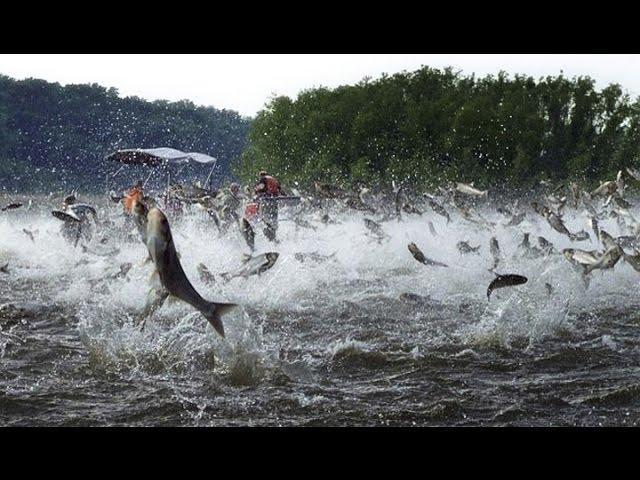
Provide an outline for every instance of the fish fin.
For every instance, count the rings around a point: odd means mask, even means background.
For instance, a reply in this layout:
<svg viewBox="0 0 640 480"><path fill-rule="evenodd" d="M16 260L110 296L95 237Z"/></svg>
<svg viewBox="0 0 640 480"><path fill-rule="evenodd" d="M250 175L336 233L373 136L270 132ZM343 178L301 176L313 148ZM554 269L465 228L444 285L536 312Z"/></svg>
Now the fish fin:
<svg viewBox="0 0 640 480"><path fill-rule="evenodd" d="M180 300L179 298L173 295L169 295L166 299L166 301L169 305L174 304Z"/></svg>
<svg viewBox="0 0 640 480"><path fill-rule="evenodd" d="M237 306L236 304L228 303L221 303L209 302L208 308L206 312L202 312L205 317L213 327L223 338L225 337L224 328L221 318L222 315L228 312Z"/></svg>
<svg viewBox="0 0 640 480"><path fill-rule="evenodd" d="M159 273L157 269L155 269L152 273L149 279L149 283L154 287L161 288L162 284Z"/></svg>

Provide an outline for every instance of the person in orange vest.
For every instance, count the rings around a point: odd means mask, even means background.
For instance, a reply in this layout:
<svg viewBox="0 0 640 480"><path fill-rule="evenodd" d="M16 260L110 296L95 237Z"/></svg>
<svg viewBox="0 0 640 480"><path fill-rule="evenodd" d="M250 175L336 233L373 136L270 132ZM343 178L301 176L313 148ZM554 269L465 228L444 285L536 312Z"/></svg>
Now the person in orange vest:
<svg viewBox="0 0 640 480"><path fill-rule="evenodd" d="M264 233L269 240L275 241L278 225L278 201L268 199L271 198L284 195L278 180L263 170L259 174L258 182L254 188L260 208L261 217L265 224Z"/></svg>
<svg viewBox="0 0 640 480"><path fill-rule="evenodd" d="M144 197L143 189L141 181L137 181L135 184L126 191L122 201L124 209L127 213L132 213L132 208L135 201L142 201Z"/></svg>
<svg viewBox="0 0 640 480"><path fill-rule="evenodd" d="M283 195L282 190L278 181L275 177L271 176L264 170L259 173L259 178L258 182L255 187L254 192L259 196L269 196L271 197Z"/></svg>

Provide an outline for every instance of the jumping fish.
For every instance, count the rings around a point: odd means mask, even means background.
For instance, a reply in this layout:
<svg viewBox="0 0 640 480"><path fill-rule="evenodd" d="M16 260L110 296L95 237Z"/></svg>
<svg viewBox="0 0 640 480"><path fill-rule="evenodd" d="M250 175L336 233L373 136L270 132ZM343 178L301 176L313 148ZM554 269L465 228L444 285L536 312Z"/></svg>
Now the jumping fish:
<svg viewBox="0 0 640 480"><path fill-rule="evenodd" d="M370 231L376 236L379 241L387 237L380 224L370 219L366 218L365 217L364 221L366 228Z"/></svg>
<svg viewBox="0 0 640 480"><path fill-rule="evenodd" d="M422 251L418 248L416 244L412 242L408 244L408 248L411 253L416 260L424 265L433 266L448 267L448 265L431 259L425 256Z"/></svg>
<svg viewBox="0 0 640 480"><path fill-rule="evenodd" d="M195 307L209 322L220 335L224 337L224 327L220 316L235 307L236 304L211 302L204 300L190 283L183 269L178 257L167 218L161 210L154 207L147 213L147 229L146 233L148 250L155 267L154 275L157 274L164 290L159 296L166 298L169 294Z"/></svg>
<svg viewBox="0 0 640 480"><path fill-rule="evenodd" d="M253 253L255 249L255 234L253 229L251 225L247 219L243 217L240 221L240 230L245 241Z"/></svg>
<svg viewBox="0 0 640 480"><path fill-rule="evenodd" d="M260 275L270 269L276 262L279 257L279 253L275 252L270 252L254 256L248 255L243 255L243 266L235 272L219 274L226 281L239 277L246 278L252 275Z"/></svg>
<svg viewBox="0 0 640 480"><path fill-rule="evenodd" d="M21 203L11 203L0 209L2 211L3 211L15 209L22 207L24 205Z"/></svg>
<svg viewBox="0 0 640 480"><path fill-rule="evenodd" d="M599 258L597 262L590 264L585 266L585 275L596 269L604 270L613 268L618 261L622 257L623 253L622 249L617 245L609 249Z"/></svg>
<svg viewBox="0 0 640 480"><path fill-rule="evenodd" d="M482 197L488 197L488 190L482 191L474 188L472 184L458 183L456 185L456 189L458 192L473 196Z"/></svg>
<svg viewBox="0 0 640 480"><path fill-rule="evenodd" d="M549 254L553 252L554 248L553 244L542 236L538 236L537 240L540 247L542 249L545 254Z"/></svg>
<svg viewBox="0 0 640 480"><path fill-rule="evenodd" d="M462 254L466 254L473 253L478 254L480 247L480 245L476 247L473 247L466 242L467 241L459 241L456 245L458 250Z"/></svg>
<svg viewBox="0 0 640 480"><path fill-rule="evenodd" d="M603 183L595 190L591 194L592 197L601 196L608 196L613 194L617 189L617 185L615 181L608 181Z"/></svg>
<svg viewBox="0 0 640 480"><path fill-rule="evenodd" d="M496 268L498 266L500 259L501 255L500 254L500 248L497 240L495 236L490 239L490 253L491 253L494 260L494 264L493 265L492 270Z"/></svg>
<svg viewBox="0 0 640 480"><path fill-rule="evenodd" d="M496 277L493 280L488 287L487 292L487 297L489 301L492 292L497 289L520 285L527 283L528 279L523 276L515 274L505 274L503 275L495 273Z"/></svg>

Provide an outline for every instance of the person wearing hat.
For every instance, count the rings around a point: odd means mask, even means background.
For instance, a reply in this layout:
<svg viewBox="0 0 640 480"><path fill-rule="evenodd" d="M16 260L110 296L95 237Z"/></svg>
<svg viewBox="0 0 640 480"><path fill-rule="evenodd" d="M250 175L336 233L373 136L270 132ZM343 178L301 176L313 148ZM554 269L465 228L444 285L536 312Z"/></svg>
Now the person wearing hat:
<svg viewBox="0 0 640 480"><path fill-rule="evenodd" d="M284 195L279 182L276 178L270 175L265 170L259 171L259 178L254 190L257 200L260 205L260 214L265 224L264 233L267 238L272 241L275 240L278 226L278 205L277 201L271 199L279 196Z"/></svg>
<svg viewBox="0 0 640 480"><path fill-rule="evenodd" d="M143 189L143 185L142 181L138 181L126 191L122 201L125 212L132 213L134 202L138 201L142 201L144 197Z"/></svg>
<svg viewBox="0 0 640 480"><path fill-rule="evenodd" d="M254 190L257 196L268 196L272 197L279 196L283 194L281 189L280 184L276 178L268 174L266 171L262 170L259 174L259 178Z"/></svg>

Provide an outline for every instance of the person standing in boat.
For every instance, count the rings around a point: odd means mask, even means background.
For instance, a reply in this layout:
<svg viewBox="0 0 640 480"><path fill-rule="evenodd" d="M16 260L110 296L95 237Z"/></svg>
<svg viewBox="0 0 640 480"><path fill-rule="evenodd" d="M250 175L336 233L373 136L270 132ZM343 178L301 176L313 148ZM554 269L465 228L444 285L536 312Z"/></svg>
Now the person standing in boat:
<svg viewBox="0 0 640 480"><path fill-rule="evenodd" d="M267 238L272 241L275 241L278 225L278 203L275 197L285 195L278 180L263 170L259 174L259 178L254 190L258 202L260 206L260 214L265 224L264 233Z"/></svg>

